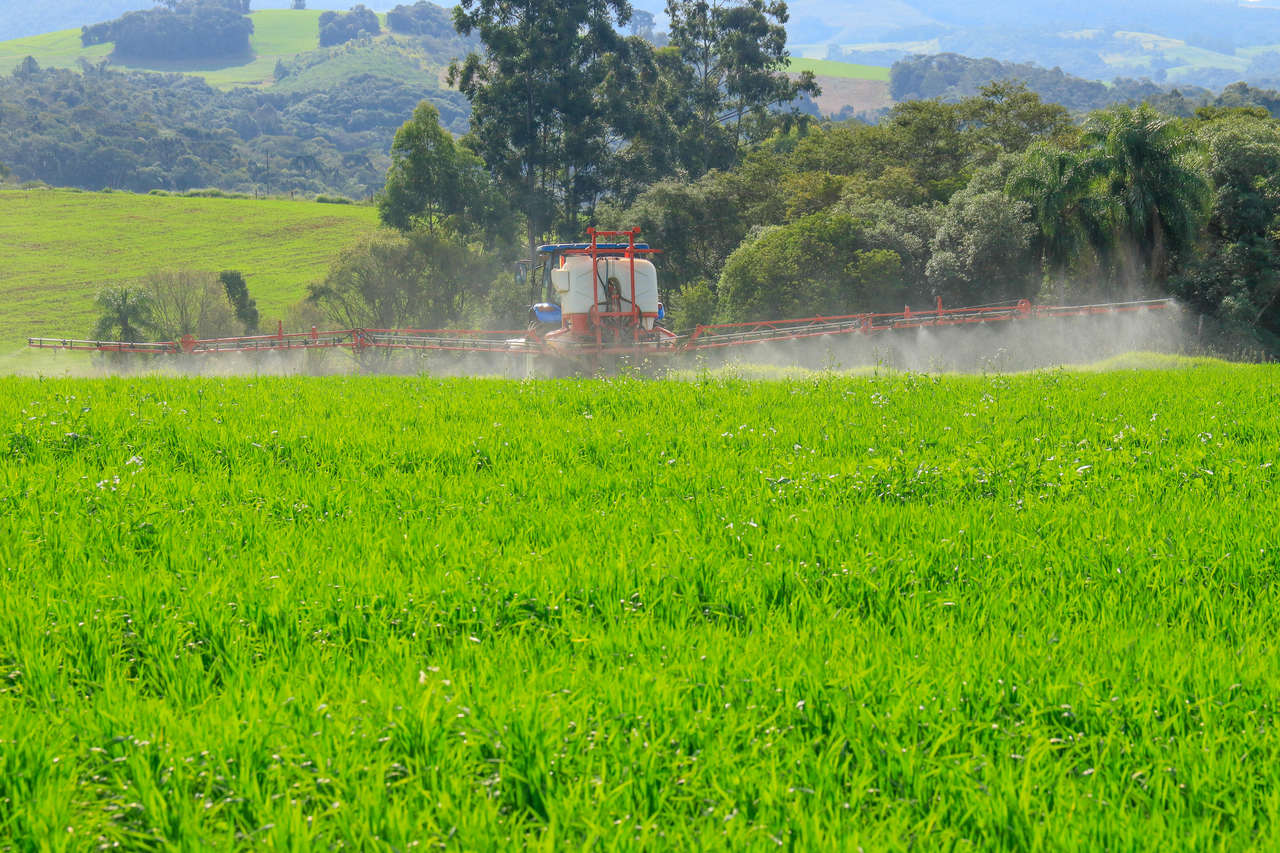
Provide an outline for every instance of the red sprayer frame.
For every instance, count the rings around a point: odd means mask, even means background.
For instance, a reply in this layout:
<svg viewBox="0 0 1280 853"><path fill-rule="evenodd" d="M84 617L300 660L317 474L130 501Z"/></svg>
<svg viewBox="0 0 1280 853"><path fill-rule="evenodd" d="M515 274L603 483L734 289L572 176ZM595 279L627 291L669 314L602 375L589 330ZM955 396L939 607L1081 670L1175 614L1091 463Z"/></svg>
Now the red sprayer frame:
<svg viewBox="0 0 1280 853"><path fill-rule="evenodd" d="M588 341L554 340L555 331L544 336L528 330L407 329L355 329L286 333L278 327L276 334L200 340L188 336L179 341L142 343L46 338L28 338L29 347L102 352L171 355L199 355L234 352L247 353L341 348L359 352L371 349L526 354L572 357L600 354L670 355L739 346L850 334L871 335L911 328L1001 323L1013 321L1140 312L1173 308L1174 300L1158 299L1073 306L1036 306L1025 300L998 306L946 309L939 302L931 312L912 311L909 307L898 313L867 313L782 320L700 325L682 336L656 326L654 341L606 342L598 325ZM634 301L630 312L596 312L598 318L637 317ZM637 322L632 336L640 334Z"/></svg>

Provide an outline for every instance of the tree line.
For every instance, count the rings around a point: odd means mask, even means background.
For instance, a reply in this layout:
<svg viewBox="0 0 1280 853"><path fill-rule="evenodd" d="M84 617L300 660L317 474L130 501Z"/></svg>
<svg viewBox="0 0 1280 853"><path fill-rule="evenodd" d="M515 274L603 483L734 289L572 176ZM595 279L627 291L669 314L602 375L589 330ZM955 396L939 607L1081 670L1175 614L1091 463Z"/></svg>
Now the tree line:
<svg viewBox="0 0 1280 853"><path fill-rule="evenodd" d="M84 47L114 42L114 54L122 60L167 61L247 56L251 53L250 38L255 28L248 14L250 7L249 0L167 0L161 8L130 12L114 20L83 27L80 39Z"/></svg>
<svg viewBox="0 0 1280 853"><path fill-rule="evenodd" d="M138 282L103 288L95 298L100 312L91 334L94 339L131 342L158 340L180 341L186 335L202 338L257 334L260 316L255 301L250 297L244 276L240 271L228 270L216 274L181 270L164 270L152 273Z"/></svg>
<svg viewBox="0 0 1280 853"><path fill-rule="evenodd" d="M333 46L364 37L373 37L381 34L381 26L378 15L363 5L358 4L346 13L330 11L323 12L319 19L319 43L321 47Z"/></svg>
<svg viewBox="0 0 1280 853"><path fill-rule="evenodd" d="M661 270L674 325L901 309L905 305L970 305L1021 299L1070 302L1174 294L1203 312L1223 335L1276 347L1280 334L1280 127L1269 110L1274 94L1234 86L1190 116L1171 115L1148 103L1116 105L1081 115L1045 101L1020 82L990 82L969 98L900 102L878 123L806 121L793 107L813 82L784 76L786 5L670 1L671 45L660 48L618 35L628 9L607 0L567 6L563 19L537 3L465 0L454 14L460 32L476 32L484 47L451 71L473 108L470 133L458 140L443 132L430 105L421 106L394 138L387 181L379 200L382 219L404 236L379 238L382 262L445 246L481 271L487 258L526 252L546 238L580 238L583 226L638 227L662 251ZM461 319L511 326L528 310L507 280L486 288L480 273L463 289L424 268L414 281L431 326ZM321 307L361 305L360 287L379 277L352 274L370 257L359 250L344 257L311 297ZM557 43L546 38L557 19L566 22Z"/></svg>
<svg viewBox="0 0 1280 853"><path fill-rule="evenodd" d="M872 310L900 311L904 305L930 305L937 297L954 306L1020 299L1066 302L1174 294L1213 320L1224 335L1278 349L1280 324L1280 123L1259 107L1208 107L1189 119L1163 114L1148 105L1110 107L1076 120L1017 84L997 83L960 102L917 101L898 105L879 126L843 124L778 135L748 153L739 167L692 182L662 181L613 214L610 221L638 224L665 251L663 267L680 323Z"/></svg>
<svg viewBox="0 0 1280 853"><path fill-rule="evenodd" d="M904 305L931 306L937 298L954 307L1024 299L1069 302L1175 295L1205 315L1216 340L1280 350L1280 123L1260 107L1206 107L1190 118L1171 116L1146 105L1120 105L1090 113L1080 121L1016 83L999 82L960 102L917 101L900 104L881 123L778 124L764 137L748 142L728 167L663 177L633 193L602 194L590 221L603 227L638 227L662 253L660 264L673 325L903 309ZM439 129L427 104L397 134L381 206L383 220L402 234L376 238L382 265L449 251L451 279L438 278L421 262L410 289L419 294L414 321L434 326L460 320L505 326L522 321L527 305L506 274L488 282L528 229L529 213L502 205L515 195L470 137L459 142ZM366 274L373 246L349 251L310 297L326 311L341 303L344 317L371 316L394 325L385 293L362 315L361 287L380 288L386 280ZM456 270L473 270L459 286Z"/></svg>
<svg viewBox="0 0 1280 853"><path fill-rule="evenodd" d="M1120 104L1149 103L1170 114L1191 116L1195 110L1213 100L1215 94L1206 88L1190 85L1168 86L1146 79L1116 78L1110 84L1069 74L1057 67L1047 68L1035 63L1004 62L989 58L979 59L952 53L910 56L894 62L890 71L890 94L896 102L936 98L951 101L976 95L982 86L994 81L1019 81L1046 101L1062 105L1073 111L1086 112Z"/></svg>
<svg viewBox="0 0 1280 853"><path fill-rule="evenodd" d="M456 33L449 10L425 0L419 0L411 5L399 4L386 13L387 28L394 33L441 38L453 37Z"/></svg>
<svg viewBox="0 0 1280 853"><path fill-rule="evenodd" d="M0 157L20 180L97 190L105 188L142 192L217 188L228 192L332 194L361 198L374 194L384 182L390 143L395 131L431 88L371 74L358 75L321 89L217 90L198 78L184 75L113 71L100 64L82 63L81 70L43 69L30 59L9 75L0 76L0 117L6 129L0 136ZM429 95L448 127L465 130L468 104L458 93L438 90Z"/></svg>
<svg viewBox="0 0 1280 853"><path fill-rule="evenodd" d="M457 35L448 9L423 0L419 0L411 5L397 5L386 13L387 29L392 32L412 36L449 39ZM375 37L383 32L377 13L358 3L347 12L326 11L319 17L319 42L322 47L341 44L358 39Z"/></svg>

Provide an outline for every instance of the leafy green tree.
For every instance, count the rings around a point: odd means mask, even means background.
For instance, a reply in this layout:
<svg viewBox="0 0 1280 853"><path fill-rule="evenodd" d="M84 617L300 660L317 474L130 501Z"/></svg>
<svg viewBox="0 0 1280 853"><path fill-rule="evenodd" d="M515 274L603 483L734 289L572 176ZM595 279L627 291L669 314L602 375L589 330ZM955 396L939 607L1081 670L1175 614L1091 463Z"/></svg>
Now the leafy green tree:
<svg viewBox="0 0 1280 853"><path fill-rule="evenodd" d="M115 54L148 61L237 56L249 54L254 24L247 14L249 4L243 0L193 0L189 2L165 3L168 8L129 12L114 20L82 28L81 39L83 47L113 41Z"/></svg>
<svg viewBox="0 0 1280 853"><path fill-rule="evenodd" d="M218 278L224 289L226 299L232 307L236 318L243 326L245 334L255 334L258 329L260 317L255 300L250 297L246 281L242 273L232 270L220 272Z"/></svg>
<svg viewBox="0 0 1280 853"><path fill-rule="evenodd" d="M1059 104L1047 103L1020 82L998 81L983 85L976 97L966 99L960 103L960 113L975 138L978 163L989 163L1002 153L1020 153L1038 141L1064 139L1072 133L1073 126L1068 110Z"/></svg>
<svg viewBox="0 0 1280 853"><path fill-rule="evenodd" d="M526 218L526 236L531 256L537 243L559 223L562 233L579 231L579 207L598 186L600 161L609 151L603 105L598 96L605 57L621 40L614 26L626 24L632 10L626 0L463 0L454 10L455 27L463 36L477 35L484 47L484 55L473 53L450 68L450 78L472 105L470 145Z"/></svg>
<svg viewBox="0 0 1280 853"><path fill-rule="evenodd" d="M485 299L486 284L493 282L504 264L453 234L443 230L432 232L421 230L405 234L378 234L342 253L322 282L309 288L308 300L319 306L332 321L345 328L438 328L459 320L474 302Z"/></svg>
<svg viewBox="0 0 1280 853"><path fill-rule="evenodd" d="M152 305L149 295L143 287L126 285L101 289L95 298L101 313L93 328L93 337L98 340L112 340L133 343L144 341L147 333L154 329Z"/></svg>
<svg viewBox="0 0 1280 853"><path fill-rule="evenodd" d="M906 164L919 184L925 188L933 200L946 201L954 192L965 186L973 169L974 141L971 134L966 133L966 120L960 105L933 101L912 101L896 105L883 124L880 136L894 163Z"/></svg>
<svg viewBox="0 0 1280 853"><path fill-rule="evenodd" d="M902 269L902 279L906 289L902 296L914 304L922 304L928 300L926 267L931 256L931 244L938 231L944 208L936 205L902 203L889 198L863 197L845 198L834 210L847 214L863 224L861 239L866 247L892 251L898 256Z"/></svg>
<svg viewBox="0 0 1280 853"><path fill-rule="evenodd" d="M699 281L687 285L675 295L668 323L670 327L683 330L691 329L699 325L711 324L715 321L718 308L715 290L708 281Z"/></svg>
<svg viewBox="0 0 1280 853"><path fill-rule="evenodd" d="M889 139L885 128L855 123L844 123L814 129L798 140L789 158L792 168L798 172L823 172L838 176L875 175L892 164L903 162L891 160Z"/></svg>
<svg viewBox="0 0 1280 853"><path fill-rule="evenodd" d="M1280 343L1280 126L1273 120L1246 111L1208 113L1196 133L1204 152L1208 176L1214 189L1205 237L1193 262L1171 282L1173 291L1194 307L1258 337L1273 346Z"/></svg>
<svg viewBox="0 0 1280 853"><path fill-rule="evenodd" d="M378 200L379 217L384 224L407 232L420 224L433 231L437 220L462 210L464 196L463 181L459 171L464 165L461 152L450 134L440 127L438 110L424 101L415 110L412 117L396 133L391 148L391 166L387 174L387 185Z"/></svg>
<svg viewBox="0 0 1280 853"><path fill-rule="evenodd" d="M788 173L781 176L781 187L786 199L786 218L790 220L831 207L842 198L849 182L846 178L819 171L801 171Z"/></svg>
<svg viewBox="0 0 1280 853"><path fill-rule="evenodd" d="M1030 204L1032 219L1037 227L1036 244L1042 270L1046 274L1066 270L1089 248L1100 254L1106 251L1110 237L1105 203L1093 190L1096 177L1096 162L1079 153L1044 143L1030 148L1009 178L1006 191L1013 198Z"/></svg>
<svg viewBox="0 0 1280 853"><path fill-rule="evenodd" d="M412 117L397 131L391 149L391 163L385 187L377 202L382 223L406 232L420 226L432 231L447 221L455 228L480 230L494 238L503 237L511 225L506 204L494 186L480 159L457 143L439 124L439 113L433 105L425 101L416 108Z"/></svg>
<svg viewBox="0 0 1280 853"><path fill-rule="evenodd" d="M645 40L634 36L619 42L614 50L602 57L602 79L599 96L604 118L609 128L609 149L602 170L604 195L614 204L629 204L648 187L679 172L679 129L670 109L672 79L664 73L662 56Z"/></svg>
<svg viewBox="0 0 1280 853"><path fill-rule="evenodd" d="M359 3L346 13L327 11L322 13L319 19L319 43L322 47L337 45L363 37L374 36L381 34L381 26L377 14L363 5Z"/></svg>
<svg viewBox="0 0 1280 853"><path fill-rule="evenodd" d="M1090 168L1101 175L1100 191L1109 207L1117 242L1135 250L1146 272L1159 280L1167 274L1171 257L1192 247L1207 206L1209 186L1190 161L1195 142L1178 121L1144 105L1136 108L1116 107L1090 116L1082 140Z"/></svg>
<svg viewBox="0 0 1280 853"><path fill-rule="evenodd" d="M448 10L425 0L420 0L412 5L399 5L388 11L386 17L388 28L393 32L423 36L448 36L454 33L452 18Z"/></svg>
<svg viewBox="0 0 1280 853"><path fill-rule="evenodd" d="M755 239L744 242L726 261L717 290L720 318L727 321L798 317L900 309L903 290L901 259L891 250L867 247L864 238L864 224L843 213L825 212L810 215L785 226L763 229Z"/></svg>
<svg viewBox="0 0 1280 853"><path fill-rule="evenodd" d="M1025 202L1012 200L999 190L966 189L955 195L940 213L939 226L932 242L926 272L932 293L951 306L973 305L1031 297L1037 290L1037 260L1033 248L1034 228L1031 206Z"/></svg>
<svg viewBox="0 0 1280 853"><path fill-rule="evenodd" d="M206 272L187 270L163 270L151 273L142 282L150 312L150 332L163 338L176 341L187 335L205 338L226 336L235 332L235 313L222 284L217 276Z"/></svg>
<svg viewBox="0 0 1280 853"><path fill-rule="evenodd" d="M669 107L680 129L680 154L684 172L693 179L714 168L727 168L735 161L744 142L764 139L778 124L777 108L791 103L803 94L817 95L821 92L811 72L806 72L793 79L786 74L789 61L785 25L789 18L786 2L705 0L668 0L666 10L670 23L669 47L662 51L665 72L674 81L667 89L672 98Z"/></svg>

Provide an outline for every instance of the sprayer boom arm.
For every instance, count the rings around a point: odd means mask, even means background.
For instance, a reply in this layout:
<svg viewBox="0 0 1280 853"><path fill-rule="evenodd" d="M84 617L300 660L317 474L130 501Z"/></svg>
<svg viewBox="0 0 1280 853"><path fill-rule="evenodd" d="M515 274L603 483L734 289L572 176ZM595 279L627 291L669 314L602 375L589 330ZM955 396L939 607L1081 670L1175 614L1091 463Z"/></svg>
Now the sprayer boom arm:
<svg viewBox="0 0 1280 853"><path fill-rule="evenodd" d="M160 355L196 355L332 349L434 351L545 355L563 358L628 353L667 355L765 343L776 343L847 334L869 335L911 328L971 325L1042 319L1130 313L1173 308L1173 300L1159 299L1072 306L1036 306L1025 300L998 305L953 309L943 309L940 299L931 311L912 311L909 307L899 313L871 313L783 320L701 325L680 336L658 326L648 340L599 340L565 345L528 330L408 329L356 329L286 333L279 326L275 334L199 340L189 335L176 342L133 342L40 338L28 338L28 346L35 348Z"/></svg>
<svg viewBox="0 0 1280 853"><path fill-rule="evenodd" d="M845 334L873 334L911 328L988 324L1019 320L1069 317L1166 309L1172 307L1173 300L1159 299L1074 306L1036 306L1025 300L996 305L968 308L946 309L939 298L931 311L914 311L909 307L898 313L869 313L835 316L819 316L800 319L700 325L681 342L683 351L705 350L761 343L774 343Z"/></svg>

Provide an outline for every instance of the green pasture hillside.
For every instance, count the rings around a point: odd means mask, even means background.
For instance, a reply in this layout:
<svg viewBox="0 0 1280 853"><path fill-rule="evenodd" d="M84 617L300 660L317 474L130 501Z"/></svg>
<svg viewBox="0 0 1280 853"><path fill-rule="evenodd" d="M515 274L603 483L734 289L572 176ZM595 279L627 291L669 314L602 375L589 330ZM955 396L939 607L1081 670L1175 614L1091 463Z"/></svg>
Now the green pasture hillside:
<svg viewBox="0 0 1280 853"><path fill-rule="evenodd" d="M802 57L793 57L790 62L789 70L795 73L811 71L819 78L865 80L889 83L891 70L887 67Z"/></svg>
<svg viewBox="0 0 1280 853"><path fill-rule="evenodd" d="M94 296L103 285L130 281L162 269L218 270L235 269L244 272L252 295L258 302L264 324L272 322L303 296L307 284L321 278L337 253L377 227L376 210L366 206L321 204L308 201L167 197L111 193L12 190L0 192L0 353L7 354L20 347L28 336L87 336L95 317Z"/></svg>
<svg viewBox="0 0 1280 853"><path fill-rule="evenodd" d="M43 67L76 68L80 59L96 63L108 57L113 47L107 43L86 48L81 45L80 30L65 30L41 35L21 38L0 42L0 74L9 72L28 56L32 57Z"/></svg>
<svg viewBox="0 0 1280 853"><path fill-rule="evenodd" d="M156 63L140 66L112 62L110 67L120 70L142 70L187 73L203 77L212 86L229 89L240 86L267 87L275 84L274 72L278 61L290 62L301 55L320 50L318 20L322 12L313 10L263 10L251 14L255 30L251 40L252 55L229 61L200 60L187 63ZM80 45L80 30L67 30L58 32L0 42L0 71L7 71L30 55L43 67L76 68L82 59L95 63L111 59L112 46L108 44L85 48ZM406 58L443 66L452 57L432 55L411 39L388 34L372 40L372 46L382 46L382 50L374 51L358 70L399 78L397 70ZM332 53L348 56L362 47L353 44L322 52L322 56Z"/></svg>
<svg viewBox="0 0 1280 853"><path fill-rule="evenodd" d="M893 102L890 92L890 71L888 67L794 56L790 61L789 70L793 75L806 71L814 73L822 93L813 100L824 115L869 115L891 106Z"/></svg>
<svg viewBox="0 0 1280 853"><path fill-rule="evenodd" d="M198 74L215 86L268 86L274 83L274 71L277 60L288 61L299 55L319 49L319 10L265 10L252 13L255 31L250 41L254 55L232 63L212 63L206 60L189 63L158 63L143 67L112 63L112 67L120 69L159 70ZM112 46L108 44L82 48L78 29L58 32L0 42L0 69L9 69L27 56L32 56L44 67L77 67L81 58L95 63L110 57ZM791 71L812 71L819 77L889 82L888 67L797 57L791 60ZM372 40L373 44L405 48L408 38L387 34ZM357 48L351 44L343 53L350 54ZM395 66L386 62L388 71ZM375 70L363 66L362 71Z"/></svg>
<svg viewBox="0 0 1280 853"><path fill-rule="evenodd" d="M112 62L110 44L82 48L78 29L0 42L0 73L12 68L30 55L43 67L79 68L81 59L96 64L107 60L114 69L179 72L203 77L210 85L227 90L241 86L278 89L287 92L326 90L358 74L373 74L384 78L420 83L424 74L440 79L450 60L462 54L461 44L431 42L387 32L377 38L326 48L319 47L319 10L266 10L253 13L252 55L228 62L153 63L144 67ZM888 67L797 57L791 61L792 72L814 71L827 95L818 101L824 111L837 112L848 104L858 113L888 104ZM280 79L275 77L278 62L283 63L288 75Z"/></svg>

